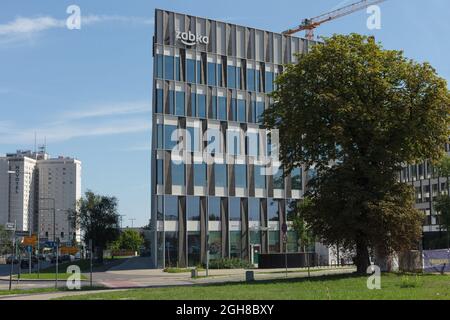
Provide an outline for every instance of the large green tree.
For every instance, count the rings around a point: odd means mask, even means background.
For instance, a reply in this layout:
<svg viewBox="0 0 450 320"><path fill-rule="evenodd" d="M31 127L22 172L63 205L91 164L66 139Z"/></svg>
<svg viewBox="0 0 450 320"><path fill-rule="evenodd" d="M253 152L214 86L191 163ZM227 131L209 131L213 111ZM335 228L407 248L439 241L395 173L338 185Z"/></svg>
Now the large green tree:
<svg viewBox="0 0 450 320"><path fill-rule="evenodd" d="M280 159L287 174L296 166L314 167L318 175L309 182L307 196L311 202L305 217L313 232L326 243L333 244L338 243L347 248L355 248L358 272L365 272L369 263L369 248L385 253L412 247L420 237L422 217L414 208L411 188L398 182L398 173L404 165L427 159L434 161L442 156L444 144L448 141L450 96L446 83L428 63L419 63L406 59L400 51L386 50L372 38L353 34L348 36L336 35L313 47L308 54L298 56L298 62L287 66L276 82L277 88L273 95L274 102L264 114L265 126L271 129L279 129L280 145Z"/></svg>
<svg viewBox="0 0 450 320"><path fill-rule="evenodd" d="M101 262L103 261L103 252L106 247L113 242L118 239L120 231L119 224L119 219L120 217L117 210L118 203L117 198L98 195L91 191L87 191L84 197L78 201L76 210L70 212L69 218L73 225L74 226L79 226L83 234L84 241L87 245L91 239L98 257Z"/></svg>

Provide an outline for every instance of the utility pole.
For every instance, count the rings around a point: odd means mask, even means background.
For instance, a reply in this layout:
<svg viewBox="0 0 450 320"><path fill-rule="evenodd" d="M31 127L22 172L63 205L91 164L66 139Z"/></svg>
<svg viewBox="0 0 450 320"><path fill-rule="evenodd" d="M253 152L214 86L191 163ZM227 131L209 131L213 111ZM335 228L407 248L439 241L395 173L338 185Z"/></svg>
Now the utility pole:
<svg viewBox="0 0 450 320"><path fill-rule="evenodd" d="M59 269L58 271L59 263L59 237L55 243L56 249L56 257L55 274L55 289L59 288L58 287L58 275Z"/></svg>
<svg viewBox="0 0 450 320"><path fill-rule="evenodd" d="M134 221L137 219L133 218L128 219L130 220L132 224L132 229L134 226Z"/></svg>
<svg viewBox="0 0 450 320"><path fill-rule="evenodd" d="M119 215L120 223L120 229L122 229L123 216L124 217L127 215Z"/></svg>

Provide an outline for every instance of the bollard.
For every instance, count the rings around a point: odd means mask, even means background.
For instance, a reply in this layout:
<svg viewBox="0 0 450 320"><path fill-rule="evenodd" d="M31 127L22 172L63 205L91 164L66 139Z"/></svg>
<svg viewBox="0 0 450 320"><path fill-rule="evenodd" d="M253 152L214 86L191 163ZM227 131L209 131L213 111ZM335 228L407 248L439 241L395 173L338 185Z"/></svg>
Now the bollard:
<svg viewBox="0 0 450 320"><path fill-rule="evenodd" d="M246 282L251 282L255 280L254 277L254 271L246 271Z"/></svg>
<svg viewBox="0 0 450 320"><path fill-rule="evenodd" d="M198 276L198 270L196 269L192 269L191 272L191 278L197 278Z"/></svg>

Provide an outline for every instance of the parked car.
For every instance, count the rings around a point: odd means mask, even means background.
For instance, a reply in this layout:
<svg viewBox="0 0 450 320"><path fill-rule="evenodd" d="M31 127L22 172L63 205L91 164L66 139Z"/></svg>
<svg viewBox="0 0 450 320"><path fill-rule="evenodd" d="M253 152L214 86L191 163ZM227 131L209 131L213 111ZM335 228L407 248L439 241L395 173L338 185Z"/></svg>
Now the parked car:
<svg viewBox="0 0 450 320"><path fill-rule="evenodd" d="M57 263L56 262L56 256L54 255L53 254L50 258L50 262L53 264ZM62 263L62 259L61 256L58 256L58 263Z"/></svg>
<svg viewBox="0 0 450 320"><path fill-rule="evenodd" d="M13 263L14 264L18 264L18 260L17 256L8 256L6 260L6 263L9 264Z"/></svg>
<svg viewBox="0 0 450 320"><path fill-rule="evenodd" d="M27 259L23 259L25 260L21 260L20 267L22 269L28 269L29 267L29 260ZM33 260L31 263L31 268L35 267L34 266Z"/></svg>

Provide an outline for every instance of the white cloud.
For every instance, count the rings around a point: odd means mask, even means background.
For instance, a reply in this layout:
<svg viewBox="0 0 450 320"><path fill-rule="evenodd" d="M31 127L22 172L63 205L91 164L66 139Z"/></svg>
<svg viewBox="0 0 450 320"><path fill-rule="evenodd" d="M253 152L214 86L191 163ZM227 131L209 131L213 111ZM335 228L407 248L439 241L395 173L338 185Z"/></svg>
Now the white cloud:
<svg viewBox="0 0 450 320"><path fill-rule="evenodd" d="M40 137L46 137L47 142L51 143L67 141L74 138L104 136L144 132L148 133L150 140L151 124L151 109L149 103L145 102L132 102L128 103L123 103L111 104L109 109L108 105L92 106L89 108L81 108L80 112L65 113L58 116L51 121L43 122L36 126L31 125L21 126L17 123L9 121L0 121L0 144L11 145L28 145L33 142L35 133ZM35 119L38 121L44 119L44 115L41 119Z"/></svg>
<svg viewBox="0 0 450 320"><path fill-rule="evenodd" d="M111 116L126 115L144 113L150 113L151 109L151 104L146 101L136 101L138 102L123 103L111 104L99 105L95 106L82 110L73 111L67 112L62 115L62 118L66 120L74 120L81 119L102 117Z"/></svg>
<svg viewBox="0 0 450 320"><path fill-rule="evenodd" d="M65 21L56 19L51 17L45 16L46 17L28 18L19 17L9 23L0 25L0 35L11 36L21 34L29 34L43 31L48 29L55 28L60 28L65 26Z"/></svg>
<svg viewBox="0 0 450 320"><path fill-rule="evenodd" d="M49 16L39 16L34 18L24 17L18 17L14 20L4 24L0 24L0 44L8 44L14 42L18 42L26 40L33 41L36 36L50 29L61 29L66 28L66 19L59 19ZM102 23L121 23L137 25L153 25L153 19L144 17L125 16L115 15L85 15L81 14L81 28L92 25Z"/></svg>

